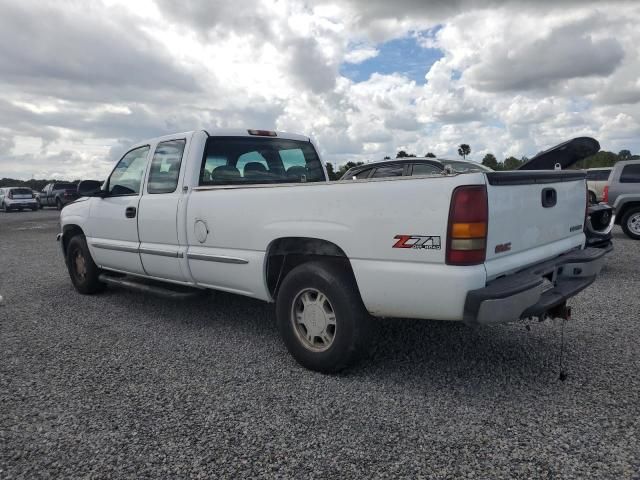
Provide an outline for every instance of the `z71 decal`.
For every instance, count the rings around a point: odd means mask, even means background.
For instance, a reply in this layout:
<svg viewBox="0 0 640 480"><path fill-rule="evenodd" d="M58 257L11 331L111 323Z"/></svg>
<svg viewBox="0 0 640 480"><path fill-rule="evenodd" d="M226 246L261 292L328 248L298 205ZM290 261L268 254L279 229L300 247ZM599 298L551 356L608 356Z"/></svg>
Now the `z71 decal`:
<svg viewBox="0 0 640 480"><path fill-rule="evenodd" d="M397 235L393 238L398 241L396 241L392 248L402 248L425 249L441 250L441 236L408 235Z"/></svg>

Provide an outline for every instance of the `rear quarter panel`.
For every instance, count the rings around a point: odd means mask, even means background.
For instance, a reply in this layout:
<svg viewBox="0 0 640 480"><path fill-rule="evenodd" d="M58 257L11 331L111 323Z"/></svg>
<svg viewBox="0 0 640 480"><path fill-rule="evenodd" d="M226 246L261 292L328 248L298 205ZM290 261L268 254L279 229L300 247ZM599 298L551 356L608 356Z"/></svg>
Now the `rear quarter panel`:
<svg viewBox="0 0 640 480"><path fill-rule="evenodd" d="M473 289L483 286L485 279L484 267L449 267L445 265L445 242L451 192L460 185L485 183L483 174L468 174L448 177L408 177L389 179L231 188L197 189L189 196L186 219L186 233L190 252L245 258L250 261L247 265L198 266L196 262L189 262L194 276L207 274L197 269L210 269L208 281L199 280L212 286L245 286L245 291L238 292L269 300L264 274L264 257L269 245L276 239L286 237L307 237L327 240L339 246L350 259L363 300L369 311L380 316L407 316L424 318L426 312L433 312L430 318L457 319L462 315L463 301L447 297L447 288L450 292L473 285ZM437 237L440 249L393 248L398 234ZM210 234L201 244L196 237L194 227L198 220L206 222Z"/></svg>

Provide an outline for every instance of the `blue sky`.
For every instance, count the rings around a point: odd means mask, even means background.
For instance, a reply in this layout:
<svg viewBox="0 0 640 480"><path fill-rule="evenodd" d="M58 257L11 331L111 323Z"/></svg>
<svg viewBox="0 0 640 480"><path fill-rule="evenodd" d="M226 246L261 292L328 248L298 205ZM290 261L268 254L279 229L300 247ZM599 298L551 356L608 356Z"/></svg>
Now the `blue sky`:
<svg viewBox="0 0 640 480"><path fill-rule="evenodd" d="M425 76L432 64L444 56L442 51L438 49L421 47L415 34L400 39L396 39L374 46L379 50L379 54L375 57L358 64L342 63L340 74L356 82L367 81L373 73L388 74L399 73L420 84L425 84ZM431 37L437 30L430 30L426 34Z"/></svg>

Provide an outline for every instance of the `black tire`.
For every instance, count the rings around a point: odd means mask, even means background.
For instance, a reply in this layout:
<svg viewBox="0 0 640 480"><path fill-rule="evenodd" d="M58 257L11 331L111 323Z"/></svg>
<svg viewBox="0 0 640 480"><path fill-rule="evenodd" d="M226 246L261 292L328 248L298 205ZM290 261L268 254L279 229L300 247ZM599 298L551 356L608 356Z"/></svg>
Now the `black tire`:
<svg viewBox="0 0 640 480"><path fill-rule="evenodd" d="M38 206L34 206L36 207L31 207L32 212L33 211L37 211L39 209Z"/></svg>
<svg viewBox="0 0 640 480"><path fill-rule="evenodd" d="M11 210L7 207L6 203L3 202L2 206L2 210L6 213L9 213L10 211Z"/></svg>
<svg viewBox="0 0 640 480"><path fill-rule="evenodd" d="M335 373L355 363L359 356L367 350L370 328L370 318L362 302L353 274L343 262L331 260L307 262L296 267L286 275L278 292L276 304L278 327L283 340L292 356L303 366L309 369L325 373ZM325 345L320 333L316 338L323 343L316 348L325 350L315 350L309 340L303 340L303 336L309 334L303 324L293 319L296 315L294 308L301 301L301 295L311 295L315 291L324 295L330 304L323 304L334 318L334 325L325 325L325 332L333 330L332 340ZM315 327L316 318L310 308L312 320Z"/></svg>
<svg viewBox="0 0 640 480"><path fill-rule="evenodd" d="M40 200L38 198L37 203L37 207L38 209L42 209L43 207Z"/></svg>
<svg viewBox="0 0 640 480"><path fill-rule="evenodd" d="M640 223L640 207L633 207L625 212L621 220L621 226L624 233L629 237L635 240L640 240L640 229L639 231Z"/></svg>
<svg viewBox="0 0 640 480"><path fill-rule="evenodd" d="M588 194L589 198L589 203L592 205L594 205L598 203L597 200L597 198L594 192L590 191L589 192Z"/></svg>
<svg viewBox="0 0 640 480"><path fill-rule="evenodd" d="M62 210L63 206L63 204L59 197L56 200L56 204L57 210Z"/></svg>
<svg viewBox="0 0 640 480"><path fill-rule="evenodd" d="M70 277L73 284L77 291L83 294L93 294L102 291L107 286L99 280L100 270L94 262L89 251L84 235L75 235L69 242L66 253L66 262ZM78 264L81 260L84 264Z"/></svg>

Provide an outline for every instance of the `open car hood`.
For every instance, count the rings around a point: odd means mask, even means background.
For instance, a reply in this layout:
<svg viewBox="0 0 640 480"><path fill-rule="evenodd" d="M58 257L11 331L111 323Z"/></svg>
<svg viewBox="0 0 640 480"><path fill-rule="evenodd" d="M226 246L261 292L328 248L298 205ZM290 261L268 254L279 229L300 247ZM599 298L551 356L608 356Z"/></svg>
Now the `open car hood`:
<svg viewBox="0 0 640 480"><path fill-rule="evenodd" d="M600 149L600 145L598 141L589 137L578 137L555 146L545 151L538 154L520 166L517 170L554 170L557 163L563 170L573 165L584 158L597 153Z"/></svg>

